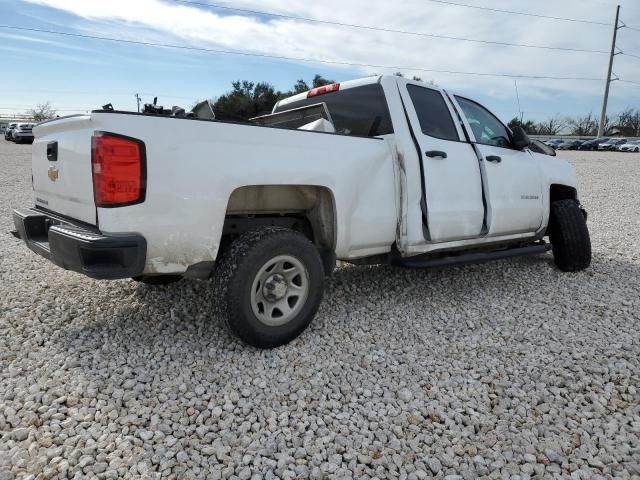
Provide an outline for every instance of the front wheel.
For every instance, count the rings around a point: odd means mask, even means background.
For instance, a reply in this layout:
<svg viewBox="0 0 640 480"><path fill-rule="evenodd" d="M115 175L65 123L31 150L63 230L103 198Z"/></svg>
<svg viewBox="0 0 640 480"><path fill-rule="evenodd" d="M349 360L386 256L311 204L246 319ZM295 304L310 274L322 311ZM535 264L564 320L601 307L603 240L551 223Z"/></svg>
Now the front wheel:
<svg viewBox="0 0 640 480"><path fill-rule="evenodd" d="M223 257L214 277L217 292L228 327L239 338L250 345L261 348L273 348L286 344L302 333L314 318L322 299L324 284L324 271L321 256L312 242L299 232L279 227L266 227L246 234L234 241Z"/></svg>
<svg viewBox="0 0 640 480"><path fill-rule="evenodd" d="M573 200L561 200L551 203L551 214L549 234L556 266L561 270L567 272L574 272L583 270L590 265L592 253L589 233L584 215L577 202Z"/></svg>

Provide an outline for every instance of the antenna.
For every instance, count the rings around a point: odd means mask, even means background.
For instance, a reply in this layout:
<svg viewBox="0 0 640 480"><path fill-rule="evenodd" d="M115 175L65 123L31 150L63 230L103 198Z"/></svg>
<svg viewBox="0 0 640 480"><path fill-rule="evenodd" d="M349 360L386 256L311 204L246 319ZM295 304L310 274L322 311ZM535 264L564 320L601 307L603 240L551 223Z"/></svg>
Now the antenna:
<svg viewBox="0 0 640 480"><path fill-rule="evenodd" d="M517 81L518 80L514 79L514 82L516 94L518 105L518 109L520 116L520 123L522 126L523 120L523 113L521 107L519 94L518 90Z"/></svg>

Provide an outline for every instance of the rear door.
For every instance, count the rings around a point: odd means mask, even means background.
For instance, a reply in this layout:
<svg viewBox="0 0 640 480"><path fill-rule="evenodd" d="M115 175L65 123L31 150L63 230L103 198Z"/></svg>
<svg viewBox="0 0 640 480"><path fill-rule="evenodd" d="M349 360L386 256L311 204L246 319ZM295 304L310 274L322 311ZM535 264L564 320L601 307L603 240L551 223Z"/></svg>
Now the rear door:
<svg viewBox="0 0 640 480"><path fill-rule="evenodd" d="M90 117L86 115L64 118L38 125L33 129L35 137L32 150L32 163L33 185L36 206L41 207L70 218L94 225L96 224L96 212L93 189L91 158L91 138L93 133Z"/></svg>
<svg viewBox="0 0 640 480"><path fill-rule="evenodd" d="M426 215L429 241L440 242L478 237L482 234L484 222L484 208L481 175L477 156L472 146L465 141L459 122L454 121L455 111L439 89L426 87L424 84L398 80L398 84L405 108L421 159L423 190L423 211Z"/></svg>
<svg viewBox="0 0 640 480"><path fill-rule="evenodd" d="M530 232L534 232L541 227L543 216L543 198L541 174L538 162L528 149L518 150L511 146L510 132L502 122L486 108L474 101L460 96L454 96L454 100L462 114L464 122L471 138L482 157L481 167L483 171L488 208L487 214L488 236L495 236Z"/></svg>

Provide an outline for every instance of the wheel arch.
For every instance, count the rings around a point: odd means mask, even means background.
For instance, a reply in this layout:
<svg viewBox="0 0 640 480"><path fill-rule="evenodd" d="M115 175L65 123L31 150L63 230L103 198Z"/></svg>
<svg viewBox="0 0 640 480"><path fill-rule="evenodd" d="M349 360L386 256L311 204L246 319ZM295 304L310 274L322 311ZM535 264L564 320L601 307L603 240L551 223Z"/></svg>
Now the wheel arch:
<svg viewBox="0 0 640 480"><path fill-rule="evenodd" d="M319 249L333 251L335 250L337 239L337 228L335 198L333 193L328 187L312 185L248 185L236 188L229 197L225 214L225 223L222 237L238 235L250 230L268 225L283 226L300 231L310 238Z"/></svg>
<svg viewBox="0 0 640 480"><path fill-rule="evenodd" d="M557 184L555 183L550 185L549 200L551 205L554 201L563 200L578 200L577 193L577 189L574 187L562 184Z"/></svg>

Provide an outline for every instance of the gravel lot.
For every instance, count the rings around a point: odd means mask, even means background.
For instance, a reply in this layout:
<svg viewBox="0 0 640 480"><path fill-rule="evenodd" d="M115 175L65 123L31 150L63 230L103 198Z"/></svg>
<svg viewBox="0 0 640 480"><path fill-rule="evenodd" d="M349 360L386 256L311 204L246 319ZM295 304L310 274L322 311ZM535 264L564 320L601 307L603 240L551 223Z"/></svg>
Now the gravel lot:
<svg viewBox="0 0 640 480"><path fill-rule="evenodd" d="M274 351L257 351L231 338L210 307L214 301L207 282L185 281L170 287L149 287L129 281L99 282L54 267L5 234L11 229L10 208L32 204L30 185L30 146L0 141L0 478L241 478L452 478L640 478L640 154L566 153L579 170L582 200L588 210L595 259L590 270L579 274L563 274L553 268L550 256L431 271L407 271L384 267L347 267L339 269L329 284L320 312L311 328L292 344Z"/></svg>

